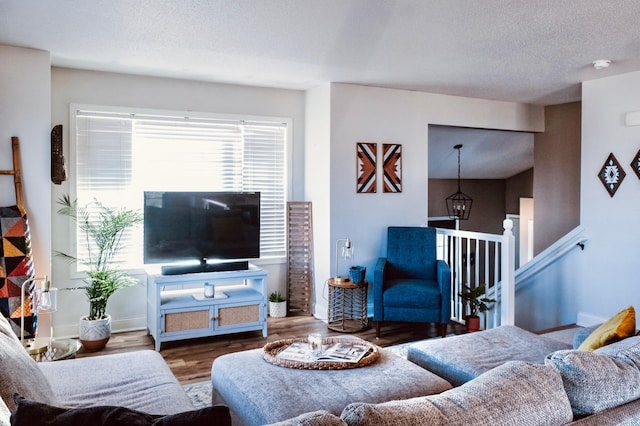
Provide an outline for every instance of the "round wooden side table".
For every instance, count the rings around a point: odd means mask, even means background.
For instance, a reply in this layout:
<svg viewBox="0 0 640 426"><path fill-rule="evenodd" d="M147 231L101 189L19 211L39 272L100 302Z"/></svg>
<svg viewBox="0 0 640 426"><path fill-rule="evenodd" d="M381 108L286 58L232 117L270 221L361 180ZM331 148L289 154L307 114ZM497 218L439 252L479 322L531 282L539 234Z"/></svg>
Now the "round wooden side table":
<svg viewBox="0 0 640 426"><path fill-rule="evenodd" d="M337 282L332 278L328 280L328 328L335 331L344 332L353 332L361 330L368 326L367 296L368 284L366 280L359 283L348 281Z"/></svg>

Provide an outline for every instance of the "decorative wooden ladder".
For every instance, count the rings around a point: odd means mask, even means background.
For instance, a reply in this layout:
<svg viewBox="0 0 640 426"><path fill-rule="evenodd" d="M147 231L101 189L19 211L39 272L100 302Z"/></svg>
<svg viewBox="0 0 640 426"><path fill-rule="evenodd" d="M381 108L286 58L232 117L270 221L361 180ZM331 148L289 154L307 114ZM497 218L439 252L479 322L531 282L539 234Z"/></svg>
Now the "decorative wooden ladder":
<svg viewBox="0 0 640 426"><path fill-rule="evenodd" d="M288 308L289 314L312 315L313 291L313 255L312 210L311 202L287 202L288 248L287 252L288 260L287 277L288 293Z"/></svg>
<svg viewBox="0 0 640 426"><path fill-rule="evenodd" d="M0 175L12 175L14 182L16 204L22 215L26 212L24 210L22 185L21 166L20 157L19 138L15 136L11 138L12 145L13 163L13 169L7 170L0 170Z"/></svg>

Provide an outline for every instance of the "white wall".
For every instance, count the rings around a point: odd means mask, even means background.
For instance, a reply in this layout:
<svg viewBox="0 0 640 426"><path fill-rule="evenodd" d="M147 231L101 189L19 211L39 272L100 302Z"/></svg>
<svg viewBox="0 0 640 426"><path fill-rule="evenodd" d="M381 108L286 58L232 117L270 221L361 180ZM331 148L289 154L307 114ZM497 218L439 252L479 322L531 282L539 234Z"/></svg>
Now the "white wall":
<svg viewBox="0 0 640 426"><path fill-rule="evenodd" d="M330 246L331 206L330 182L331 176L329 165L331 161L331 151L330 147L331 135L331 86L327 84L308 90L306 94L305 125L305 200L312 200L312 215L314 248L320 247L324 248ZM314 249L314 283L321 282L326 279L323 275L318 275L317 271L327 271L331 268L330 258L322 251ZM314 299L314 307L318 304L326 309L327 303L321 291L315 291L313 295Z"/></svg>
<svg viewBox="0 0 640 426"><path fill-rule="evenodd" d="M331 84L331 129L330 152L330 178L316 184L329 186L330 209L321 217L314 213L314 221L330 221L330 234L321 241L316 240L315 255L325 261L316 261L316 316L326 319L326 280L334 274L335 239L349 236L355 247L355 259L350 263L367 266L367 279L372 282L374 261L386 252L386 227L390 225L424 225L427 219L428 147L428 125L435 124L535 132L544 131L544 112L542 107L503 102L343 84ZM381 143L403 144L402 171L403 193L382 193L380 165L378 169L378 192L374 194L356 194L356 142L377 142L380 162Z"/></svg>
<svg viewBox="0 0 640 426"><path fill-rule="evenodd" d="M640 148L640 127L624 127L625 112L640 111L640 73L636 72L617 76L584 82L582 93L582 149L581 172L581 225L585 227L589 238L582 256L580 267L574 271L574 278L580 286L575 296L579 302L579 316L607 318L630 305L640 308L640 296L637 264L640 257L640 226L637 221L640 216L640 181L631 168L630 163ZM597 176L610 152L614 154L627 176L612 199Z"/></svg>
<svg viewBox="0 0 640 426"><path fill-rule="evenodd" d="M292 173L292 192L289 199L301 201L304 197L304 106L304 92L300 91L217 84L201 82L77 70L53 67L51 85L52 123L63 124L65 153L69 153L69 104L74 103L176 110L189 110L202 112L267 116L289 117L293 120ZM146 327L145 283L143 279L140 285L120 291L110 298L108 309L113 318L113 330L117 331ZM78 318L88 312L88 305L81 291L59 293L60 309L54 318L55 333L59 336L76 335ZM286 292L286 264L283 258L273 262L254 262L269 272L268 286L269 292L277 290ZM69 222L66 218L53 214L53 250L68 251L69 234ZM79 285L79 278L70 276L71 268L61 259L54 256L52 274L57 286L63 288ZM54 187L52 211L58 210L55 201L63 194L69 192L69 183Z"/></svg>
<svg viewBox="0 0 640 426"><path fill-rule="evenodd" d="M33 257L36 276L50 275L51 251L51 219L50 140L51 122L50 57L48 52L0 45L0 170L12 169L11 136L20 137L21 160L23 171L23 189L30 230ZM0 176L0 206L15 205L14 185L12 176Z"/></svg>

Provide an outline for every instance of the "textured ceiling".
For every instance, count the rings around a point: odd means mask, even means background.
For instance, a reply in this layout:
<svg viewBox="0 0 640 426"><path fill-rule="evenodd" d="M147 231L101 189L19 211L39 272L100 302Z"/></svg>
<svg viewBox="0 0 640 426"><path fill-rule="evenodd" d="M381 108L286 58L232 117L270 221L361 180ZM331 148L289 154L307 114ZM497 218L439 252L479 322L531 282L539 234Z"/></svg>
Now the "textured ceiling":
<svg viewBox="0 0 640 426"><path fill-rule="evenodd" d="M580 100L581 81L640 70L640 0L627 0L293 0L0 0L0 43L50 51L52 64L56 66L303 90L327 82L341 82L507 101L548 105ZM488 136L463 134L463 178L479 177L464 163L468 158L479 164L482 156L495 157ZM430 157L442 159L432 167L445 164L437 177L446 177L446 170L456 170L453 147L460 136L449 131L441 143L435 134L430 139ZM590 62L603 58L612 60L611 68L595 71ZM513 154L511 163L525 164L522 154ZM495 164L478 170L499 170Z"/></svg>
<svg viewBox="0 0 640 426"><path fill-rule="evenodd" d="M550 104L579 100L581 81L640 69L640 2L636 0L574 0L568 1L536 0L226 0L1 0L0 5L0 43L51 51L53 65L60 66L286 88L303 89L325 82L342 82L519 102ZM610 69L597 71L589 65L598 58L612 59Z"/></svg>

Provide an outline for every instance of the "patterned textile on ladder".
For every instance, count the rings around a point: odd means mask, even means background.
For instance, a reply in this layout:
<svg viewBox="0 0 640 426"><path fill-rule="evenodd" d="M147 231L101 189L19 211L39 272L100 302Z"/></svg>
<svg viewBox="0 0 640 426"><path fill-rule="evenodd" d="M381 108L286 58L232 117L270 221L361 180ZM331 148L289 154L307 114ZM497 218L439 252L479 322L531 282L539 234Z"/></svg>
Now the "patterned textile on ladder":
<svg viewBox="0 0 640 426"><path fill-rule="evenodd" d="M29 229L26 215L18 206L0 207L0 313L9 320L16 335L21 336L20 323L24 311L24 329L25 337L34 337L37 319L32 309L32 293L35 285L32 281L25 290L25 303L21 306L21 288L24 282L34 278L34 274Z"/></svg>

